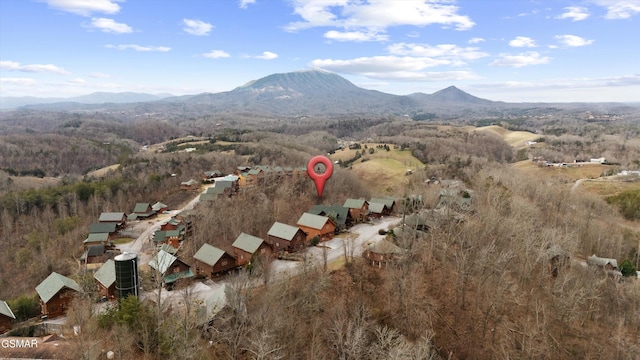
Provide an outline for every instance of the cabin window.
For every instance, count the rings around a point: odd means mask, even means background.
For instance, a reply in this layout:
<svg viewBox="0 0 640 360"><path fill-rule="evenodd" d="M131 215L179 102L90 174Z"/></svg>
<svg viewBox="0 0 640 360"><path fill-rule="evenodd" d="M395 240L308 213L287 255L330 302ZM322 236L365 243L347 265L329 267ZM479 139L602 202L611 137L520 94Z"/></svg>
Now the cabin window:
<svg viewBox="0 0 640 360"><path fill-rule="evenodd" d="M222 266L226 266L227 265L227 261L225 260L224 259L221 263Z"/></svg>

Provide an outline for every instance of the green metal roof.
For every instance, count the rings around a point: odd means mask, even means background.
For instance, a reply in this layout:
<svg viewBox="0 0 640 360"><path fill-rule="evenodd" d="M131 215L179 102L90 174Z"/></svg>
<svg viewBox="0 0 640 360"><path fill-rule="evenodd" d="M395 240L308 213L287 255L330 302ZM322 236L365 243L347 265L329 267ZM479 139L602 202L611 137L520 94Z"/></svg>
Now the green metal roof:
<svg viewBox="0 0 640 360"><path fill-rule="evenodd" d="M204 193L199 195L199 201L211 201L217 198L219 194L215 193Z"/></svg>
<svg viewBox="0 0 640 360"><path fill-rule="evenodd" d="M104 212L100 214L98 222L118 222L122 221L126 217L125 216L124 212Z"/></svg>
<svg viewBox="0 0 640 360"><path fill-rule="evenodd" d="M115 263L113 260L109 259L94 273L94 279L100 283L107 288L114 284L116 280Z"/></svg>
<svg viewBox="0 0 640 360"><path fill-rule="evenodd" d="M363 199L347 199L344 204L343 206L347 208L354 208L358 209L362 208L364 204L366 201Z"/></svg>
<svg viewBox="0 0 640 360"><path fill-rule="evenodd" d="M224 192L225 187L221 185L222 186L215 186L215 185L211 187L206 188L205 194L212 194L216 195L221 194Z"/></svg>
<svg viewBox="0 0 640 360"><path fill-rule="evenodd" d="M69 278L55 272L53 272L35 288L40 297L43 302L46 303L54 296L64 288L68 288L76 291L81 292L82 290L76 282Z"/></svg>
<svg viewBox="0 0 640 360"><path fill-rule="evenodd" d="M272 226L267 235L273 236L289 241L293 240L296 234L299 230L299 228L285 224L277 222L275 222Z"/></svg>
<svg viewBox="0 0 640 360"><path fill-rule="evenodd" d="M206 243L194 254L193 258L202 262L210 266L214 266L220 259L225 253L224 251L207 243Z"/></svg>
<svg viewBox="0 0 640 360"><path fill-rule="evenodd" d="M112 233L116 231L116 224L114 223L94 223L90 225L89 233Z"/></svg>
<svg viewBox="0 0 640 360"><path fill-rule="evenodd" d="M12 311L8 305L5 301L0 300L0 314L4 315L10 318L14 319L16 318Z"/></svg>
<svg viewBox="0 0 640 360"><path fill-rule="evenodd" d="M256 252L257 250L262 244L264 240L258 237L247 234L242 232L237 238L232 245L234 247L244 251L252 254Z"/></svg>
<svg viewBox="0 0 640 360"><path fill-rule="evenodd" d="M172 245L165 243L158 247L160 248L157 249L165 251L173 255L174 255L177 253L177 249L172 246Z"/></svg>
<svg viewBox="0 0 640 360"><path fill-rule="evenodd" d="M391 197L375 198L372 197L369 202L370 206L373 203L382 203L387 206L388 209L391 209L393 206L395 202L396 201L392 198Z"/></svg>
<svg viewBox="0 0 640 360"><path fill-rule="evenodd" d="M319 230L323 228L326 223L331 220L328 217L324 216L317 215L309 213L303 213L299 220L298 219L297 225L301 226L305 226L311 228Z"/></svg>
<svg viewBox="0 0 640 360"><path fill-rule="evenodd" d="M109 240L108 238L109 234L107 233L90 233L87 238L82 242L85 243L103 242L107 242Z"/></svg>
<svg viewBox="0 0 640 360"><path fill-rule="evenodd" d="M331 218L335 220L338 225L344 225L348 216L349 209L340 205L314 205L308 212L312 214L323 215Z"/></svg>
<svg viewBox="0 0 640 360"><path fill-rule="evenodd" d="M386 205L383 203L372 202L371 204L370 202L368 209L370 213L378 214L382 213Z"/></svg>
<svg viewBox="0 0 640 360"><path fill-rule="evenodd" d="M167 284L173 283L174 282L180 279L191 278L195 276L189 268L188 270L176 273L174 273L167 275L163 277L163 281Z"/></svg>
<svg viewBox="0 0 640 360"><path fill-rule="evenodd" d="M148 203L136 203L136 204L133 211L135 213L147 213L147 211L150 206L150 204Z"/></svg>
<svg viewBox="0 0 640 360"><path fill-rule="evenodd" d="M161 274L165 274L168 269L177 259L177 257L161 249L153 259L149 262L149 266L155 270L159 271Z"/></svg>

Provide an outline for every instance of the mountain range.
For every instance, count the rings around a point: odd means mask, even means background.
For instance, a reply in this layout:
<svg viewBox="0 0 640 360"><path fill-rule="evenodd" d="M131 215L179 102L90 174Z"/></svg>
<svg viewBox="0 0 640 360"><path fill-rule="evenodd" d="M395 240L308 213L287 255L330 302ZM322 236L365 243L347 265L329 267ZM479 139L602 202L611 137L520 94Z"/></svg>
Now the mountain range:
<svg viewBox="0 0 640 360"><path fill-rule="evenodd" d="M64 99L55 98L9 97L0 98L0 108L6 109L24 106L37 109L70 110L157 112L181 110L184 114L194 115L218 113L233 114L255 114L265 116L330 116L353 115L399 115L427 113L450 116L457 116L471 112L485 114L526 107L533 104L499 102L480 98L467 93L453 86L431 94L417 93L402 96L360 88L337 74L318 70L307 70L285 73L273 74L253 81L226 92L176 96L167 94L115 93L94 93L89 95ZM547 104L537 103L535 107L543 107Z"/></svg>

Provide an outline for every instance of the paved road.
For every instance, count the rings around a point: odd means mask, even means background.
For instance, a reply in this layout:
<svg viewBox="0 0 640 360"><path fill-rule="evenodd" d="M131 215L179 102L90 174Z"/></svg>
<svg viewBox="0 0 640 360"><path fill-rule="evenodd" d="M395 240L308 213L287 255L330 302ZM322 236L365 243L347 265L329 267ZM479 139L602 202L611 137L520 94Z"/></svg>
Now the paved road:
<svg viewBox="0 0 640 360"><path fill-rule="evenodd" d="M206 192L206 188L214 185L208 185L205 189L192 199L180 209L168 211L151 220L142 220L143 224L149 224L145 229L135 240L128 243L122 244L115 246L122 252L138 253L140 263L148 263L150 260L150 256L143 253L143 247L145 243L149 242L152 238L155 232L173 216L185 210L192 210L199 201L200 194Z"/></svg>

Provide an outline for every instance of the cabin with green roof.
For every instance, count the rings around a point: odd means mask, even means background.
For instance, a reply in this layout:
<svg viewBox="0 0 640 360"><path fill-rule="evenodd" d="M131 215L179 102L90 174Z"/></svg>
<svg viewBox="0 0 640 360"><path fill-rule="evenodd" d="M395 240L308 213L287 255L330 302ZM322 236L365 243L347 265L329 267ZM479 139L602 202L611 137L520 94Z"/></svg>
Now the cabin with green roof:
<svg viewBox="0 0 640 360"><path fill-rule="evenodd" d="M317 215L309 213L303 213L297 223L299 228L306 233L306 239L308 243L313 238L317 236L320 241L328 241L334 237L336 229L336 224L329 217Z"/></svg>
<svg viewBox="0 0 640 360"><path fill-rule="evenodd" d="M81 288L74 280L55 272L53 272L35 288L40 298L41 312L41 317L52 318L63 315L69 307L75 295L82 292Z"/></svg>
<svg viewBox="0 0 640 360"><path fill-rule="evenodd" d="M172 254L161 249L157 253L149 262L149 266L162 276L162 281L167 289L171 289L175 282L181 279L189 279L194 277L189 265Z"/></svg>
<svg viewBox="0 0 640 360"><path fill-rule="evenodd" d="M366 200L362 199L347 199L343 205L343 207L348 208L351 216L356 222L363 222L367 221L369 204Z"/></svg>
<svg viewBox="0 0 640 360"><path fill-rule="evenodd" d="M236 239L232 245L236 258L236 266L243 266L249 263L254 255L258 256L261 255L268 255L271 251L270 246L261 238L242 232Z"/></svg>
<svg viewBox="0 0 640 360"><path fill-rule="evenodd" d="M268 232L267 242L272 248L274 252L286 251L293 252L303 249L306 245L306 233L298 227L285 224L279 222L275 222Z"/></svg>
<svg viewBox="0 0 640 360"><path fill-rule="evenodd" d="M234 257L223 250L209 244L205 243L201 247L193 256L195 269L197 275L204 276L208 278L212 278L217 275L224 273L236 267L236 260Z"/></svg>
<svg viewBox="0 0 640 360"><path fill-rule="evenodd" d="M98 291L101 297L109 299L115 299L117 295L116 288L116 281L115 262L109 258L94 274L94 279L96 280L98 287Z"/></svg>

